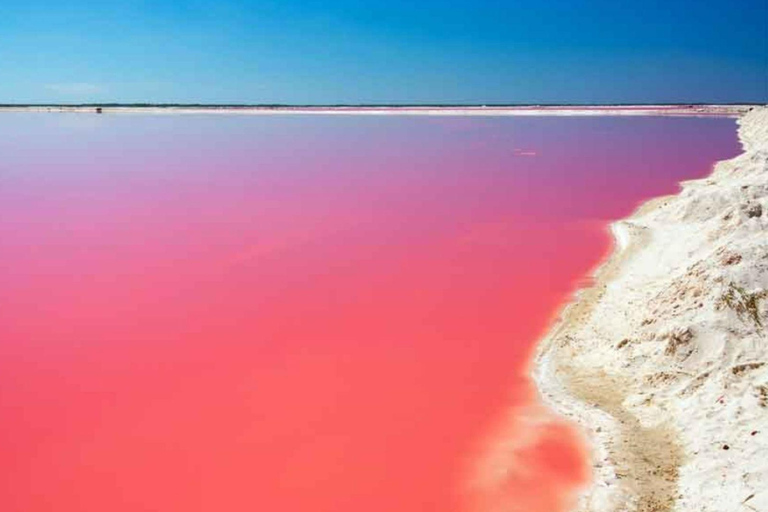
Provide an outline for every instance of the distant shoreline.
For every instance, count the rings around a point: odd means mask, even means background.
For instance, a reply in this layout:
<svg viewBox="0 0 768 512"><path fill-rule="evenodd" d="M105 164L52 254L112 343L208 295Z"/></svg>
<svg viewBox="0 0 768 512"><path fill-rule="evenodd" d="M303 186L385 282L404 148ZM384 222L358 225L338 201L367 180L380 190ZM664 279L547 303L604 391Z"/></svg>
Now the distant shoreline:
<svg viewBox="0 0 768 512"><path fill-rule="evenodd" d="M465 115L482 116L588 116L596 115L629 116L646 116L739 117L755 105L736 105L576 105L531 105L509 106L492 105L440 106L421 105L383 106L376 105L364 106L301 106L267 105L255 106L239 105L103 104L65 105L7 105L0 105L0 113L7 112L104 114L219 114L242 115L296 114L373 115L442 115L461 116Z"/></svg>

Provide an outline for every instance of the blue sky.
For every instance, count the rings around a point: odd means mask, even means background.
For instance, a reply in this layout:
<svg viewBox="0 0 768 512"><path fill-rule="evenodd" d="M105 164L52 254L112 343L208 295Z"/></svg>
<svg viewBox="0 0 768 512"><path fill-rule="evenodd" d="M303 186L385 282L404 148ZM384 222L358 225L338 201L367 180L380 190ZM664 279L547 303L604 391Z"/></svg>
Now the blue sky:
<svg viewBox="0 0 768 512"><path fill-rule="evenodd" d="M445 1L351 0L252 1L248 0L141 0L96 2L81 0L4 0L0 6L0 102L112 102L307 103L503 103L768 102L768 0L659 0L527 1L449 0Z"/></svg>

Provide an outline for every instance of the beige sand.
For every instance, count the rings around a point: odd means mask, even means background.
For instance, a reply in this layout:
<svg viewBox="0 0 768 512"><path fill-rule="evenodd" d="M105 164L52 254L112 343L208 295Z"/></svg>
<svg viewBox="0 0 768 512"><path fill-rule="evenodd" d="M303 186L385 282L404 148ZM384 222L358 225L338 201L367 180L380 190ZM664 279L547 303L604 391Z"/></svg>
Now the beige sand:
<svg viewBox="0 0 768 512"><path fill-rule="evenodd" d="M612 225L616 246L613 256L598 270L594 287L579 292L539 347L532 374L547 405L579 424L592 447L593 483L582 495L576 510L597 512L632 511L768 511L768 235L768 107L756 107L739 119L739 134L745 151L739 157L719 163L709 178L684 183L679 195L657 199L641 207L633 216Z"/></svg>

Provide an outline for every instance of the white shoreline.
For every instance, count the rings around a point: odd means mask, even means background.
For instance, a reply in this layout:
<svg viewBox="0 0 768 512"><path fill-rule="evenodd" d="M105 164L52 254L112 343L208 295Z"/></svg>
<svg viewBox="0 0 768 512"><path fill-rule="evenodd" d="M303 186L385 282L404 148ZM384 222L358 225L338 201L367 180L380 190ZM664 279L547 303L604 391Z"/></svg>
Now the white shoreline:
<svg viewBox="0 0 768 512"><path fill-rule="evenodd" d="M385 115L430 116L679 116L690 117L713 116L738 117L750 109L751 105L668 105L604 106L513 106L499 107L495 106L429 107L408 106L404 107L270 107L258 106L248 107L226 106L97 106L9 106L0 106L0 112L59 113L94 114L99 107L102 114L136 114L159 115L195 114L226 115Z"/></svg>
<svg viewBox="0 0 768 512"><path fill-rule="evenodd" d="M718 163L710 177L683 183L680 194L650 200L629 217L611 225L615 245L611 256L595 273L595 285L579 291L538 346L531 373L545 404L576 423L592 448L593 483L579 498L578 512L768 511L768 280L768 107L756 107L739 120L739 135L745 152L732 159ZM757 314L764 320L762 328L723 302L733 284L758 297Z"/></svg>

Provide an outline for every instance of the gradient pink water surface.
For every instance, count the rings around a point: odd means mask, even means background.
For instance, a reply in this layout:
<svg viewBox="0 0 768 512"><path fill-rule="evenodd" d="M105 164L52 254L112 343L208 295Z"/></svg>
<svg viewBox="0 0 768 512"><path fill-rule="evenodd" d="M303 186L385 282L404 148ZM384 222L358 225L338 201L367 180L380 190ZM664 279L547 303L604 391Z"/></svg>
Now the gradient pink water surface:
<svg viewBox="0 0 768 512"><path fill-rule="evenodd" d="M533 512L552 512L563 505L559 495L587 478L580 450L569 428L552 424L522 451L528 473L513 472L486 501L470 492L474 460L502 416L536 398L522 374L533 346L562 302L608 250L606 222L627 215L642 199L675 191L679 180L707 175L713 162L739 152L733 119L577 118L118 116L2 114L0 128L0 509L6 512L270 511L385 512L464 511L506 500Z"/></svg>

